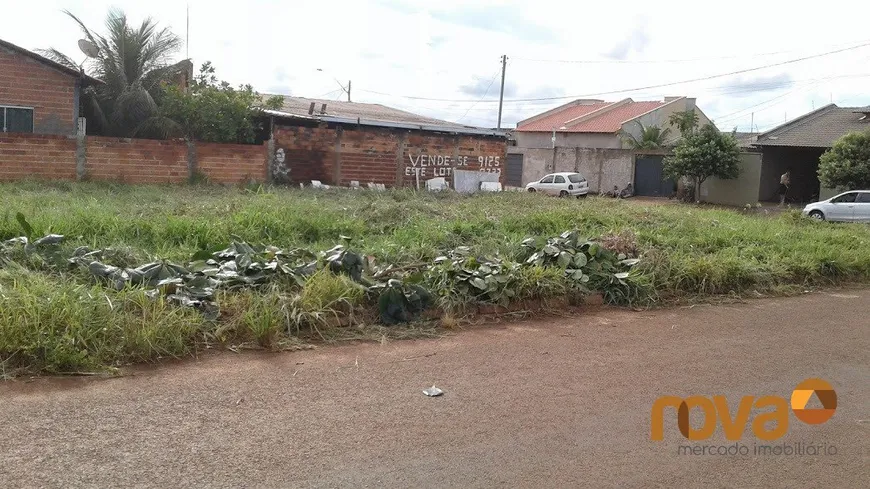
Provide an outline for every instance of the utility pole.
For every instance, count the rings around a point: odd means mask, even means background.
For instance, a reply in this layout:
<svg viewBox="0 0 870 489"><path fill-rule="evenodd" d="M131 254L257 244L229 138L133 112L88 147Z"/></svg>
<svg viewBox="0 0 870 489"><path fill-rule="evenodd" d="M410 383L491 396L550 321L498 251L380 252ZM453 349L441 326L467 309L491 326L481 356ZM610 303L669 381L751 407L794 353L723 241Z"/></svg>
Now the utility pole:
<svg viewBox="0 0 870 489"><path fill-rule="evenodd" d="M505 77L507 56L503 54L502 59L502 68L501 85L499 105L498 118L498 123L497 128L500 129L501 127L502 114L503 102L504 91Z"/></svg>
<svg viewBox="0 0 870 489"><path fill-rule="evenodd" d="M351 82L349 79L347 89L347 101L350 102L351 102Z"/></svg>
<svg viewBox="0 0 870 489"><path fill-rule="evenodd" d="M752 112L751 116L750 133L751 134L753 133L754 121L754 112Z"/></svg>

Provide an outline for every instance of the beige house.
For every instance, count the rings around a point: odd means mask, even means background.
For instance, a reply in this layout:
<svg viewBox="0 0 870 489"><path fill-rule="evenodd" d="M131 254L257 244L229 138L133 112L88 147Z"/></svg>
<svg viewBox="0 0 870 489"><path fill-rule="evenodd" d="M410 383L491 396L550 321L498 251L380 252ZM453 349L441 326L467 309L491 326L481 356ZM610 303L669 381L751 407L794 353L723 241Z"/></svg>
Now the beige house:
<svg viewBox="0 0 870 489"><path fill-rule="evenodd" d="M695 104L695 98L681 97L666 97L661 101L635 101L629 98L615 102L607 102L595 99L579 99L518 122L514 135L517 148L538 148L569 147L617 149L626 148L622 135L627 132L639 138L641 126L657 126L663 128L670 128L669 117L676 112L694 110L698 117L700 126L710 123L709 119ZM677 128L671 128L670 141L674 141L680 136Z"/></svg>
<svg viewBox="0 0 870 489"><path fill-rule="evenodd" d="M675 112L694 111L701 126L711 121L695 104L695 98L682 97L666 97L660 101L637 101L626 99L614 102L584 99L574 101L519 122L513 133L514 146L509 147L507 165L507 185L518 187L556 171L578 171L589 180L591 192L602 192L624 187L630 182L634 183L636 194L646 196L670 196L673 192L674 184L663 176L663 152L657 151L651 155L638 153L628 148L624 140L627 133L639 139L643 127L657 126L663 129L670 128L671 133L665 144L673 144L680 136L679 131L670 125L669 119Z"/></svg>

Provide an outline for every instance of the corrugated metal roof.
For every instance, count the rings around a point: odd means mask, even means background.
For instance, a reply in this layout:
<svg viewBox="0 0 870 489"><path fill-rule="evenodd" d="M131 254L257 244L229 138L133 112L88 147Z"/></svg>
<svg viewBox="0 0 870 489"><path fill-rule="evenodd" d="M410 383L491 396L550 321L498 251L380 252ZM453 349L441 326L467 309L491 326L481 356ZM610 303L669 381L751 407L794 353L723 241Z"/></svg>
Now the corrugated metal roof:
<svg viewBox="0 0 870 489"><path fill-rule="evenodd" d="M870 130L870 121L862 112L862 108L841 108L833 104L830 104L759 135L755 146L782 146L830 148L836 140L848 133Z"/></svg>
<svg viewBox="0 0 870 489"><path fill-rule="evenodd" d="M663 106L666 102L650 101L635 102L629 99L626 103L612 102L604 102L575 105L567 105L561 110L517 127L516 132L550 132L554 131L562 133L615 133L621 130L622 124L659 107ZM570 122L585 116L590 116L585 120L581 120L575 123Z"/></svg>
<svg viewBox="0 0 870 489"><path fill-rule="evenodd" d="M322 115L355 119L363 119L388 122L435 125L462 128L470 127L416 114L378 104L351 102L286 96L282 96L284 101L281 112L307 117L311 102L315 103L315 108L312 116L317 117ZM326 113L321 115L321 106L326 103ZM273 95L263 95L264 99Z"/></svg>

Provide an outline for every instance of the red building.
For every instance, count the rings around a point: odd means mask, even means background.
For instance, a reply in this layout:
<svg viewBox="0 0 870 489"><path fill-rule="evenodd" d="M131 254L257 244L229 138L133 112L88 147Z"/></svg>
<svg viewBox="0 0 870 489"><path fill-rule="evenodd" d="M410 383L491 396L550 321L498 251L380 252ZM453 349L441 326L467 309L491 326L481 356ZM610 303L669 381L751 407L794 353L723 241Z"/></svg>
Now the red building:
<svg viewBox="0 0 870 489"><path fill-rule="evenodd" d="M79 99L83 88L100 82L76 70L50 60L35 53L0 39L0 132L15 133L29 133L71 135L77 132L79 113Z"/></svg>

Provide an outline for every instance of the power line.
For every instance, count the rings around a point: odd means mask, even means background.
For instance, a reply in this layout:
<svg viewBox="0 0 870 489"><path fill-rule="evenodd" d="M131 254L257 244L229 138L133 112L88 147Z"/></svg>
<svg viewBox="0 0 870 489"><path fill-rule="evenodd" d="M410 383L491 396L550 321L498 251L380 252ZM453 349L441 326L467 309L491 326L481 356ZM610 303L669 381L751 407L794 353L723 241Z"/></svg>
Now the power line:
<svg viewBox="0 0 870 489"><path fill-rule="evenodd" d="M487 95L502 68L498 68L493 75L491 80L484 93L481 100L485 99ZM471 109L475 107L476 103L474 103L466 110L462 117L453 122L457 123L466 117Z"/></svg>
<svg viewBox="0 0 870 489"><path fill-rule="evenodd" d="M813 80L808 80L811 82L795 88L785 93L731 113L714 118L721 123L734 120L745 116L747 111L769 103L786 97L800 91L815 87L822 82L837 78L852 77L861 77L870 76L870 75L865 74L863 75L840 75L821 78ZM764 108L765 110L779 104L778 103Z"/></svg>
<svg viewBox="0 0 870 489"><path fill-rule="evenodd" d="M617 59L577 60L551 59L538 59L518 57L512 59L524 61L546 63L585 64L655 64L682 63L704 61L710 61L747 58L754 58L764 56L773 56L783 54L798 52L798 49L791 49L772 52L709 57L703 57L680 59L646 60L621 60ZM851 42L835 44L826 47L830 48L853 45L857 43L869 42L866 40L856 40Z"/></svg>
<svg viewBox="0 0 870 489"><path fill-rule="evenodd" d="M587 94L552 97L531 98L506 100L503 102L530 102L563 100L632 92L666 87L683 84L709 80L757 71L769 68L791 64L870 46L870 41L861 44L817 54L750 68L712 75L679 81L646 86L642 87L630 88ZM396 95L370 90L361 90L366 92L380 95L418 100L445 102L475 102L468 99L448 99L403 95ZM497 103L499 100L480 100L475 103Z"/></svg>
<svg viewBox="0 0 870 489"><path fill-rule="evenodd" d="M715 95L729 95L748 94L771 91L794 86L800 84L825 81L840 78L859 78L870 77L870 72L861 74L848 74L838 75L822 78L799 79L780 82L760 83L747 86L742 84L736 85L724 85L715 87L701 88L692 92L708 93ZM481 100L475 100L473 106L467 108L459 106L454 107L425 105L411 102L401 102L403 106L421 109L439 110L460 112L465 111L493 111L494 107L474 107ZM522 107L529 106L550 105L551 102L517 102L522 106L514 111L520 111ZM647 95L658 97L662 94L655 94L651 92Z"/></svg>

